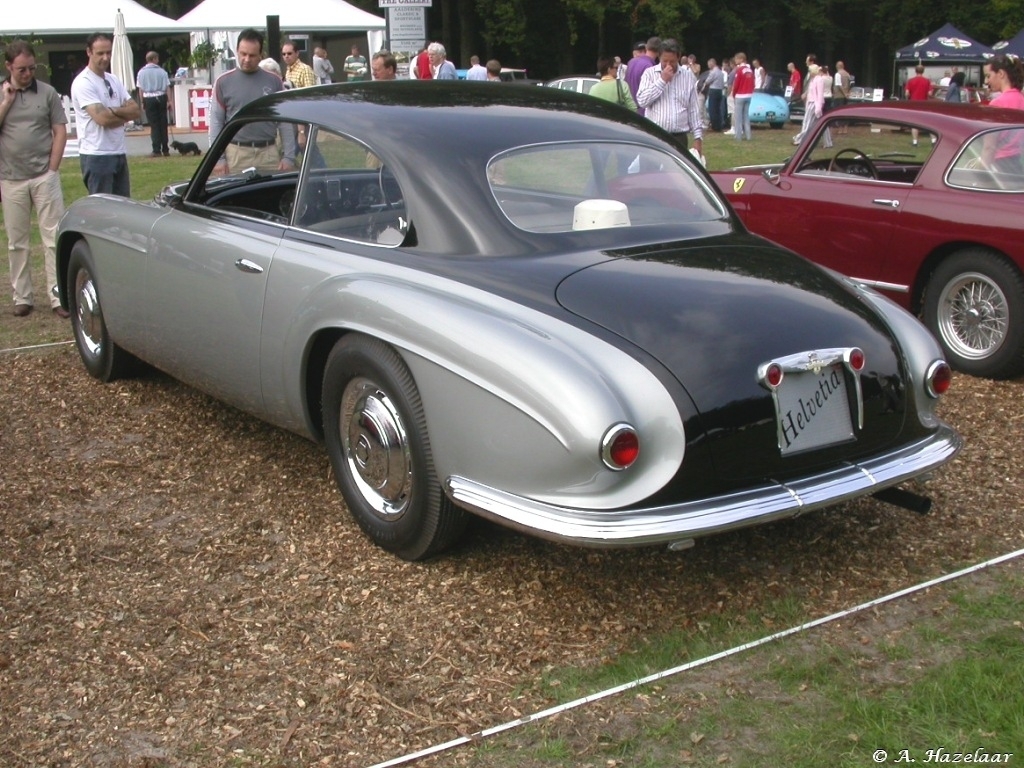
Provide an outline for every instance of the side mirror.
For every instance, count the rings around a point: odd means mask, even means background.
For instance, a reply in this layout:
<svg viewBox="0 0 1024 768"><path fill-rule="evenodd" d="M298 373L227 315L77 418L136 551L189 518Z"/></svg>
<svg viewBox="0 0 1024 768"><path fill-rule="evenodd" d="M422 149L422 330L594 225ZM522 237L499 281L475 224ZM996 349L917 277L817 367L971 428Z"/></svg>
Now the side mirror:
<svg viewBox="0 0 1024 768"><path fill-rule="evenodd" d="M162 205L172 207L176 207L182 202L185 185L178 183L165 186L156 196L156 202Z"/></svg>

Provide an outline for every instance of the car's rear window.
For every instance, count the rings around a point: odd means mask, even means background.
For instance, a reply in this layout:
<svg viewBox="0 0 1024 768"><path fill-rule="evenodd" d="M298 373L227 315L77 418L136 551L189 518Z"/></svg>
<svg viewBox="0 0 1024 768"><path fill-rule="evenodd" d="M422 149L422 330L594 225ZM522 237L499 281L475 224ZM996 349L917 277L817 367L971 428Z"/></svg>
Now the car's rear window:
<svg viewBox="0 0 1024 768"><path fill-rule="evenodd" d="M517 227L532 232L555 233L623 226L665 225L720 220L728 214L720 198L701 176L677 158L656 149L623 143L581 142L530 146L509 151L496 156L488 165L488 178L493 194L505 216Z"/></svg>

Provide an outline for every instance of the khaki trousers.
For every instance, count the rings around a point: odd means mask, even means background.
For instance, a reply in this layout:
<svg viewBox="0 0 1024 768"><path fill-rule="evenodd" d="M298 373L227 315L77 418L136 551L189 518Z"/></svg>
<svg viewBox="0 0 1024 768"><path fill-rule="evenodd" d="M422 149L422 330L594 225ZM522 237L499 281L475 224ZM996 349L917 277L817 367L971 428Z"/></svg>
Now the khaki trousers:
<svg viewBox="0 0 1024 768"><path fill-rule="evenodd" d="M48 171L38 177L24 180L0 180L0 192L9 252L10 272L14 304L34 305L33 289L29 265L31 222L32 209L35 209L44 250L44 263L46 275L47 299L51 307L59 306L59 300L54 294L56 283L55 240L57 226L65 210L59 172Z"/></svg>
<svg viewBox="0 0 1024 768"><path fill-rule="evenodd" d="M262 172L274 172L279 170L281 156L276 145L272 144L265 147L249 147L232 144L228 144L225 154L229 168L229 173L236 174L249 167L253 167Z"/></svg>

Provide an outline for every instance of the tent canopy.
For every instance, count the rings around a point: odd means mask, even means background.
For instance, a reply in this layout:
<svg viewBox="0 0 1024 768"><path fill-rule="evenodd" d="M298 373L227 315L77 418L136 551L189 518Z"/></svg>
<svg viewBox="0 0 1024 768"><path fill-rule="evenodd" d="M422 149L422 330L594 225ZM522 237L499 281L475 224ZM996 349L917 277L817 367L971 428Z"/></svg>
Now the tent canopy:
<svg viewBox="0 0 1024 768"><path fill-rule="evenodd" d="M280 29L301 32L332 32L382 30L386 27L385 20L362 10L342 0L305 0L301 2L283 4L278 0L251 0L241 3L236 0L205 0L201 4L180 18L179 22L190 30L237 30L249 27L260 29L265 28L267 16L279 16Z"/></svg>
<svg viewBox="0 0 1024 768"><path fill-rule="evenodd" d="M898 50L895 56L897 62L912 63L918 60L922 63L930 62L937 63L982 63L993 55L993 49L970 38L950 24L946 24L942 28L910 45Z"/></svg>
<svg viewBox="0 0 1024 768"><path fill-rule="evenodd" d="M995 43L992 47L996 54L1010 54L1024 59L1024 29L1021 29L1014 37L1007 41L1002 41Z"/></svg>
<svg viewBox="0 0 1024 768"><path fill-rule="evenodd" d="M58 0L49 4L42 4L6 2L0 23L5 37L63 35L80 35L83 39L94 31L111 32L118 9L122 10L128 34L181 34L189 32L189 28L176 21L149 10L134 0L92 0L85 2L78 0Z"/></svg>

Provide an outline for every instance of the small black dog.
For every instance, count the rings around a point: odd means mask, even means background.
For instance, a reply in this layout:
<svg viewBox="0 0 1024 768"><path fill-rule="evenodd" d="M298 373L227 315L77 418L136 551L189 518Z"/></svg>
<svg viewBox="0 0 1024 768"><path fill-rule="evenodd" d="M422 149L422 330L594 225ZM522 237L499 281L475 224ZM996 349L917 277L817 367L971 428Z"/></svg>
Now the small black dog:
<svg viewBox="0 0 1024 768"><path fill-rule="evenodd" d="M191 155L201 156L202 152L196 142L186 142L172 141L170 146L184 156Z"/></svg>

